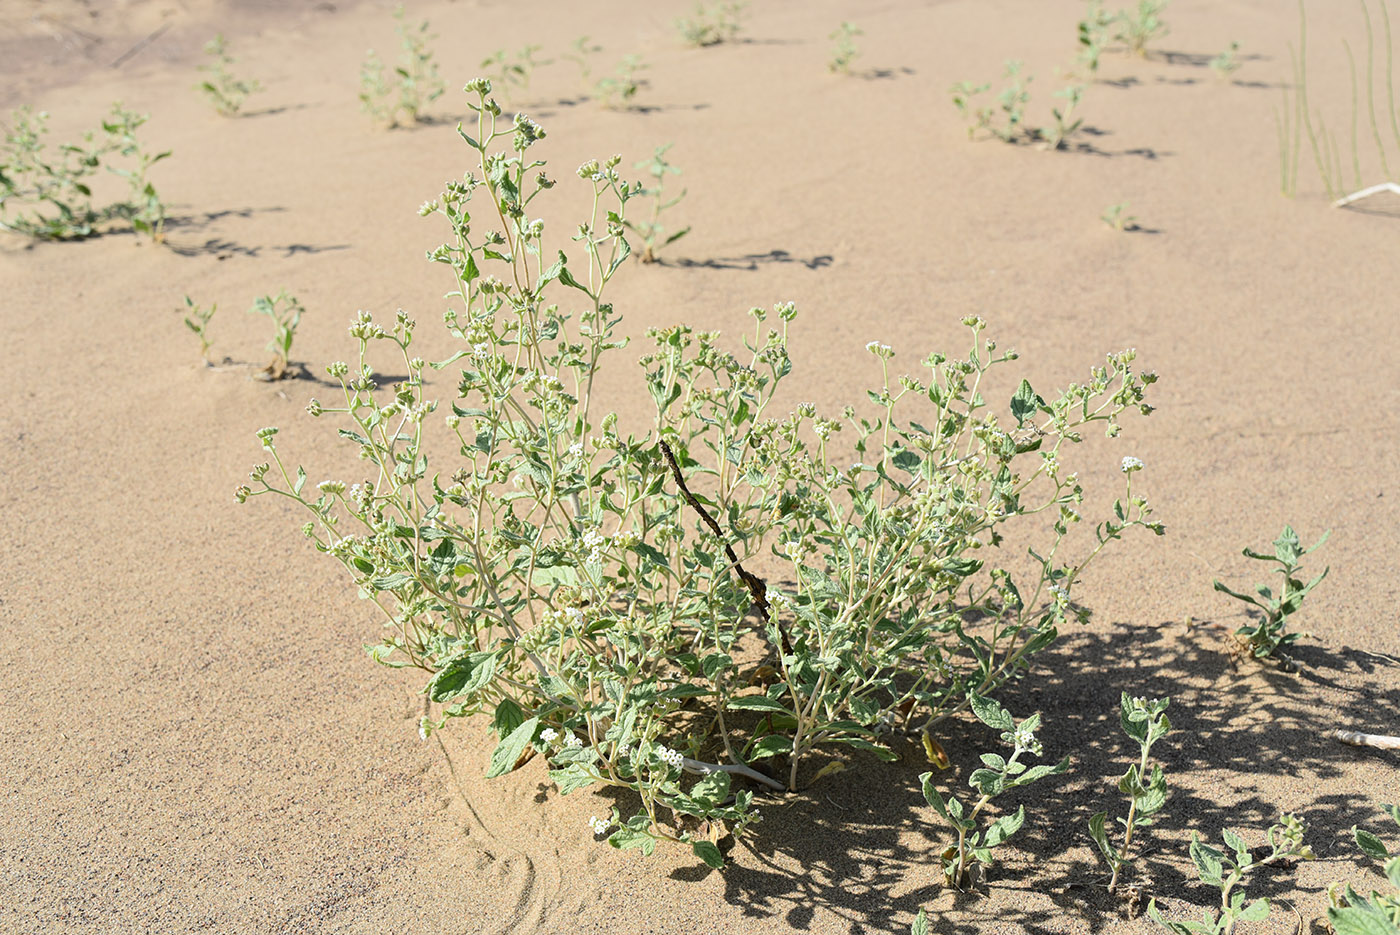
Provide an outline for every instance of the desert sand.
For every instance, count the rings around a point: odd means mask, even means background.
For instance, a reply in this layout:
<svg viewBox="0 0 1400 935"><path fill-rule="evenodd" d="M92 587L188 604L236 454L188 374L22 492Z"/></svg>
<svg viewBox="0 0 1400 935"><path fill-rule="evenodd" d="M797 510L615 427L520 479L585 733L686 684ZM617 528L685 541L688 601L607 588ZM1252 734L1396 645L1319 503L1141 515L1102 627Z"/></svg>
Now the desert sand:
<svg viewBox="0 0 1400 935"><path fill-rule="evenodd" d="M1104 874L1085 827L1092 812L1119 807L1113 783L1134 754L1116 725L1118 694L1169 695L1176 732L1156 747L1174 795L1146 839L1136 881L1174 919L1215 902L1186 857L1191 834L1236 829L1253 845L1283 809L1305 817L1318 861L1269 869L1249 889L1276 900L1263 932L1320 932L1328 882L1381 883L1347 830L1356 822L1397 840L1380 806L1400 799L1399 757L1337 744L1332 727L1399 734L1400 464L1400 199L1383 196L1346 211L1330 208L1305 151L1295 200L1280 196L1275 118L1299 25L1295 7L1277 0L1174 0L1146 59L1109 52L1081 107L1087 126L1063 153L968 138L946 92L958 80L995 81L1010 57L1036 75L1029 119L1042 123L1076 47L1077 0L755 0L740 42L686 49L671 24L687 3L414 2L408 16L431 21L448 89L415 129L377 130L357 108L357 69L367 47L396 55L388 3L9 0L0 11L0 106L48 109L55 143L96 124L114 98L151 115L142 138L175 154L151 174L172 215L164 246L122 232L70 244L0 236L0 350L13 394L0 409L0 568L0 796L0 931L16 933L904 933L922 905L939 933L1155 931L1093 886ZM612 805L607 794L556 795L539 759L497 781L483 778L492 743L483 725L463 722L420 742L421 677L378 667L363 651L380 626L339 571L297 533L302 518L270 497L239 507L231 494L260 456L254 430L278 424L282 448L319 478L345 464L344 445L302 409L320 389L309 378L259 383L266 323L242 312L256 296L290 289L308 308L291 355L314 373L353 350L345 329L357 309L410 311L430 352L453 350L438 323L451 280L423 258L446 232L415 209L472 164L453 124L467 114L459 88L496 48L538 43L554 58L579 34L592 35L608 63L635 51L649 64L637 110L606 111L587 99L567 61L544 67L511 102L549 130L539 152L566 183L583 160L623 152L629 165L666 141L689 194L673 216L694 229L655 265L630 264L612 294L629 334L681 320L739 338L750 306L797 302L790 398L837 410L877 378L866 341L892 343L911 367L930 349L965 350L964 316L978 313L1038 388L1082 379L1107 351L1136 346L1159 411L1074 454L1089 491L1111 498L1124 454L1147 463L1137 482L1168 527L1167 537L1134 536L1106 554L1075 594L1094 611L1001 696L1014 712L1043 711L1046 756L1072 755L1071 772L1026 794L1029 821L976 893L943 888L936 858L948 835L916 788L927 761L913 744L892 765L859 756L800 795L765 800L756 833L718 873L677 847L648 859L594 841L585 821ZM1288 522L1308 541L1332 530L1315 563L1332 569L1300 614L1299 673L1230 661L1226 635L1246 619L1210 582L1260 580L1239 548L1265 545ZM1356 4L1314 2L1309 35L1312 103L1348 143L1350 82L1340 39L1365 44ZM236 119L221 118L192 90L203 43L222 30L243 73L266 86ZM206 368L181 320L184 296L221 306L211 329L222 370ZM863 29L854 76L828 74L829 32L846 19ZM974 766L986 731L968 718L939 737L961 774ZM622 367L605 387L620 410L645 398L637 373ZM1236 40L1243 67L1223 81L1206 64ZM1139 229L1113 231L1099 214L1126 200ZM1367 183L1382 179L1362 116L1362 167Z"/></svg>

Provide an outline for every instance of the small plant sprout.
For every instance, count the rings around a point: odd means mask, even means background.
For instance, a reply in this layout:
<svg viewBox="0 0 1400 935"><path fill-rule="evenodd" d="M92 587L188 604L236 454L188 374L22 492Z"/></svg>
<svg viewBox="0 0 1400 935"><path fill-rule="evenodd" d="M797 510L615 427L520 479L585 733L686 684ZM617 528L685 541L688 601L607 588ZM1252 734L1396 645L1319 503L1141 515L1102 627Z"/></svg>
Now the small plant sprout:
<svg viewBox="0 0 1400 935"><path fill-rule="evenodd" d="M237 61L228 54L227 44L221 33L203 47L205 52L212 61L198 68L209 76L196 86L209 100L219 114L226 116L236 116L248 96L260 90L261 86L257 81L236 78L228 68Z"/></svg>
<svg viewBox="0 0 1400 935"><path fill-rule="evenodd" d="M1221 850L1203 843L1198 833L1193 832L1190 854L1202 883L1220 888L1221 897L1219 910L1195 922L1168 921L1161 916L1154 899L1149 905L1148 913L1151 918L1177 935L1231 935L1238 921L1263 921L1270 911L1268 898L1260 898L1245 905L1246 893L1240 885L1248 874L1261 867L1294 858L1306 860L1315 859L1311 849L1302 842L1307 826L1292 814L1285 814L1267 832L1267 855L1257 859L1240 837L1227 829L1221 832L1228 850Z"/></svg>
<svg viewBox="0 0 1400 935"><path fill-rule="evenodd" d="M930 935L930 931L928 918L926 910L921 906L914 921L911 926L911 931L910 935Z"/></svg>
<svg viewBox="0 0 1400 935"><path fill-rule="evenodd" d="M590 37L586 35L577 38L570 45L570 51L563 54L564 59L574 62L580 70L580 79L585 87L592 87L593 58L604 48L592 42Z"/></svg>
<svg viewBox="0 0 1400 935"><path fill-rule="evenodd" d="M981 754L984 767L973 772L968 783L980 795L969 809L956 796L950 795L945 799L932 782L933 772L925 772L919 777L926 801L956 830L959 839L942 853L945 879L951 885L961 890L972 883L971 870L974 863L989 867L995 860L991 852L1020 829L1025 819L1024 805L992 822L983 830L978 830L977 817L993 800L1005 791L1026 785L1044 776L1063 773L1069 766L1068 756L1055 765L1041 764L1029 768L1019 760L1024 753L1039 757L1044 750L1034 735L1040 724L1040 714L1034 714L1017 724L1003 707L994 700L970 694L968 698L975 716L988 726L1002 731L1001 741L1014 749L1009 759L994 753Z"/></svg>
<svg viewBox="0 0 1400 935"><path fill-rule="evenodd" d="M1099 0L1091 0L1084 17L1077 24L1077 39L1079 47L1077 62L1091 75L1097 72L1104 47L1109 43L1115 18L1106 12Z"/></svg>
<svg viewBox="0 0 1400 935"><path fill-rule="evenodd" d="M1170 731L1170 723L1165 713L1169 700L1132 698L1124 691L1120 704L1120 722L1125 733L1139 744L1140 761L1132 764L1118 783L1119 790L1128 796L1130 804L1127 817L1116 819L1123 829L1121 845L1113 845L1105 828L1107 812L1099 812L1089 820L1090 834L1108 863L1112 874L1107 888L1112 892L1116 889L1122 870L1128 863L1136 829L1152 825L1152 817L1164 806L1167 796L1165 778L1161 765L1153 764L1149 773L1149 756L1152 745Z"/></svg>
<svg viewBox="0 0 1400 935"><path fill-rule="evenodd" d="M1129 213L1130 203L1126 201L1106 207L1101 217L1104 223L1113 229L1120 232L1131 231L1137 229L1137 217Z"/></svg>
<svg viewBox="0 0 1400 935"><path fill-rule="evenodd" d="M1043 127L1037 133L1044 147L1049 150L1063 149L1066 140L1080 128L1083 122L1082 118L1075 117L1075 112L1081 102L1084 89L1083 84L1074 84L1054 92L1053 96L1065 100L1063 107L1052 107L1053 122Z"/></svg>
<svg viewBox="0 0 1400 935"><path fill-rule="evenodd" d="M1223 81L1230 79L1241 66L1237 56L1240 44L1236 41L1232 41L1227 48L1209 61L1209 66L1219 79Z"/></svg>
<svg viewBox="0 0 1400 935"><path fill-rule="evenodd" d="M1136 10L1121 10L1116 18L1117 30L1114 38L1125 43L1132 54L1145 58L1147 43L1168 36L1168 28L1161 18L1161 14L1167 5L1167 0L1139 0Z"/></svg>
<svg viewBox="0 0 1400 935"><path fill-rule="evenodd" d="M200 353L206 364L210 363L208 353L212 344L208 336L208 327L217 309L217 303L206 309L193 303L187 294L184 299L189 314L184 318L184 322L200 341Z"/></svg>
<svg viewBox="0 0 1400 935"><path fill-rule="evenodd" d="M0 228L38 239L67 240L96 236L114 222L127 222L135 232L147 234L155 243L164 239L165 207L148 176L151 166L169 156L171 152L150 153L142 147L135 134L149 117L129 112L118 101L98 131L85 134L81 143L60 145L57 158L46 153L47 113L23 109L13 112L0 149ZM127 198L99 207L94 204L92 184L101 167L128 181Z"/></svg>
<svg viewBox="0 0 1400 935"><path fill-rule="evenodd" d="M1282 590L1277 594L1268 586L1261 584L1255 586L1256 596L1238 592L1215 580L1213 584L1216 591L1222 592L1257 608L1263 617L1254 625L1240 626L1235 635L1243 650L1256 658L1279 657L1285 668L1293 668L1293 659L1279 651L1307 634L1289 631L1289 618L1299 610L1304 599L1327 575L1329 567L1305 584L1301 577L1300 559L1320 547L1328 538L1328 532L1310 548L1302 549L1297 535L1290 524L1273 543L1275 550L1271 556L1245 548L1242 553L1247 557L1275 565L1283 579Z"/></svg>
<svg viewBox="0 0 1400 935"><path fill-rule="evenodd" d="M603 77L596 83L595 88L599 103L606 109L623 109L628 106L641 88L641 83L637 76L637 72L648 68L639 55L632 54L623 57L619 62L613 74Z"/></svg>
<svg viewBox="0 0 1400 935"><path fill-rule="evenodd" d="M747 4L738 2L717 2L708 6L698 2L692 15L676 19L675 24L683 39L689 46L704 47L734 41L742 30L741 17Z"/></svg>
<svg viewBox="0 0 1400 935"><path fill-rule="evenodd" d="M1357 845L1365 855L1382 863L1382 871L1392 887L1392 893L1383 893L1373 890L1368 897L1361 897L1349 883L1343 891L1340 884L1334 884L1328 889L1331 905L1327 911L1328 920L1337 935L1392 935L1400 931L1400 855L1392 854L1382 840L1374 834L1353 825L1352 832ZM1384 808L1396 824L1400 826L1400 807L1387 804Z"/></svg>
<svg viewBox="0 0 1400 935"><path fill-rule="evenodd" d="M438 67L428 43L435 38L426 19L411 29L405 20L405 8L400 4L395 9L396 32L400 39L401 53L398 65L386 75L384 65L373 50L369 51L361 69L361 90L359 96L363 110L377 122L389 127L412 126L418 122L425 107L444 93L444 85L438 73Z"/></svg>
<svg viewBox="0 0 1400 935"><path fill-rule="evenodd" d="M837 29L827 37L835 42L828 65L829 72L849 75L851 71L851 64L859 54L854 42L855 38L864 35L863 31L848 22L843 21Z"/></svg>
<svg viewBox="0 0 1400 935"><path fill-rule="evenodd" d="M667 175L680 175L682 170L666 162L665 155L672 145L668 144L656 148L652 157L635 163L634 168L647 170L653 181L652 187L640 189L637 194L648 197L651 201L650 219L643 221L626 221L626 227L643 237L643 249L639 257L644 264L656 262L656 251L678 240L691 230L688 226L667 236L660 222L661 213L677 204L687 195L684 188L680 193L669 199L664 196L664 183Z"/></svg>
<svg viewBox="0 0 1400 935"><path fill-rule="evenodd" d="M949 91L953 104L967 124L968 139L973 139L977 130L989 128L994 112L990 107L977 107L974 100L977 96L990 90L990 83L977 84L964 80L953 85Z"/></svg>
<svg viewBox="0 0 1400 935"><path fill-rule="evenodd" d="M509 101L511 86L517 87L523 92L528 92L534 70L538 67L550 64L552 60L541 60L535 56L543 47L539 45L526 45L511 56L504 49L500 49L481 63L482 74L493 82L493 87L503 92Z"/></svg>
<svg viewBox="0 0 1400 935"><path fill-rule="evenodd" d="M261 296L256 299L248 314L264 314L273 322L274 334L266 347L275 354L273 359L261 372L266 380L273 381L285 378L290 372L290 352L295 334L304 310L300 302L283 289L277 296Z"/></svg>

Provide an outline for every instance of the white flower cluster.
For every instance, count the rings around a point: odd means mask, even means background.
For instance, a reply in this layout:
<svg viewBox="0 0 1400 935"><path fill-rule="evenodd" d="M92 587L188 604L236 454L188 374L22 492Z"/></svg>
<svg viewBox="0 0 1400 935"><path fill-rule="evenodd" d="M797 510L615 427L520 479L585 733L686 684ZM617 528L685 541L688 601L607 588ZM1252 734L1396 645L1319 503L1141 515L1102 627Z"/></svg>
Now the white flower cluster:
<svg viewBox="0 0 1400 935"><path fill-rule="evenodd" d="M891 359L894 355L894 351L890 346L877 341L872 341L865 344L865 349L869 352L883 359Z"/></svg>
<svg viewBox="0 0 1400 935"><path fill-rule="evenodd" d="M1013 743L1016 749L1038 756L1043 753L1043 746L1031 730L1018 729L1014 732Z"/></svg>
<svg viewBox="0 0 1400 935"><path fill-rule="evenodd" d="M572 734L567 735L564 741L564 746L568 748L577 749L583 747L583 742L578 736L571 733Z"/></svg>
<svg viewBox="0 0 1400 935"><path fill-rule="evenodd" d="M596 529L590 529L582 535L581 543L589 552L586 561L590 563L600 563L602 559L602 547L606 541L605 537Z"/></svg>
<svg viewBox="0 0 1400 935"><path fill-rule="evenodd" d="M540 733L540 738L543 742L551 744L557 740L558 736L558 732L552 728L546 728Z"/></svg>
<svg viewBox="0 0 1400 935"><path fill-rule="evenodd" d="M658 745L655 750L657 757L671 767L678 768L682 766L683 760L682 754L663 745Z"/></svg>
<svg viewBox="0 0 1400 935"><path fill-rule="evenodd" d="M1069 599L1069 594L1066 589L1057 584L1050 584L1049 591L1057 604L1063 605L1068 603Z"/></svg>
<svg viewBox="0 0 1400 935"><path fill-rule="evenodd" d="M1143 469L1145 463L1140 459L1133 456L1126 456L1122 459L1121 466L1122 473L1131 473L1135 471Z"/></svg>
<svg viewBox="0 0 1400 935"><path fill-rule="evenodd" d="M610 820L593 816L587 821L590 828L595 835L602 835L607 833L612 824Z"/></svg>

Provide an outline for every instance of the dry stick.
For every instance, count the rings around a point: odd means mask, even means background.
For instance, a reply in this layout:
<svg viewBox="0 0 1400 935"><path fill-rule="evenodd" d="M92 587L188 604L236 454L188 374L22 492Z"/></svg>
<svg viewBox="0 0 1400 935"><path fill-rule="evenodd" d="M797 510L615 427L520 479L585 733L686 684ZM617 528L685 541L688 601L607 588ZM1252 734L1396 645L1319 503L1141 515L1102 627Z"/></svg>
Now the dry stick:
<svg viewBox="0 0 1400 935"><path fill-rule="evenodd" d="M1333 202L1333 207L1343 207L1384 191L1390 191L1400 196L1400 185L1393 182L1384 182L1343 197Z"/></svg>
<svg viewBox="0 0 1400 935"><path fill-rule="evenodd" d="M133 57L151 43L162 35L171 27L172 23L167 21L143 39L138 42L112 63L110 67L117 68Z"/></svg>
<svg viewBox="0 0 1400 935"><path fill-rule="evenodd" d="M1382 749L1391 749L1400 750L1400 737L1393 736L1369 734L1360 732L1339 729L1332 732L1332 736L1344 743L1355 746L1364 746Z"/></svg>
<svg viewBox="0 0 1400 935"><path fill-rule="evenodd" d="M715 536L719 539L736 574L748 589L765 623L775 622L784 655L791 655L793 650L786 630L780 621L774 621L770 614L770 606L766 597L766 585L763 580L745 570L733 549L728 543L721 528L700 502L689 490L683 478L680 468L670 447L664 440L659 440L658 444L667 462L680 491L688 503L700 516Z"/></svg>

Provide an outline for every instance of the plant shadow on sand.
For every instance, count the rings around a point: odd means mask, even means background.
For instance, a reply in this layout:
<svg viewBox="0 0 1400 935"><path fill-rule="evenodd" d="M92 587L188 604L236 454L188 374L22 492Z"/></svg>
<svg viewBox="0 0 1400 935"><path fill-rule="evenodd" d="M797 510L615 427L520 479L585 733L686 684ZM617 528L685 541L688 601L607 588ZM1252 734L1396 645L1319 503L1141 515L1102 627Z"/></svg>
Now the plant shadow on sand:
<svg viewBox="0 0 1400 935"><path fill-rule="evenodd" d="M284 258L302 254L310 254L349 249L349 244L320 245L297 243L278 245L249 245L221 237L207 237L203 241L187 240L181 235L202 233L215 223L228 219L248 219L260 214L285 212L285 207L232 209L194 214L172 216L166 220L166 245L175 254L187 257L213 255L221 261L237 256L256 259L266 250L277 252Z"/></svg>
<svg viewBox="0 0 1400 935"><path fill-rule="evenodd" d="M1095 933L1111 927L1155 897L1168 917L1209 910L1219 893L1199 883L1187 857L1186 836L1193 831L1218 844L1222 828L1236 830L1254 842L1284 809L1296 811L1309 826L1308 839L1323 858L1351 825L1375 820L1375 804L1349 793L1283 801L1265 798L1251 778L1307 774L1311 786L1345 775L1360 757L1372 757L1400 767L1400 755L1343 746L1329 735L1334 726L1374 729L1376 714L1400 707L1393 660L1353 650L1303 645L1295 654L1301 671L1290 673L1229 655L1228 637L1174 623L1148 626L1115 625L1110 632L1070 631L1036 658L1035 671L997 696L1017 718L1041 711L1046 762L1070 753L1071 772L1036 786L1035 794L1011 793L1004 808L1027 805L1027 821L999 862L966 894L942 886L937 854L951 834L923 800L916 776L930 768L917 742L895 739L900 761L886 764L861 755L847 760L847 769L817 781L793 797L757 797L763 819L750 836L727 852L732 862L721 872L698 863L674 870L674 879L693 880L722 872L726 901L750 918L779 920L796 931L809 930L819 914L845 919L848 932L905 934L908 920L922 905L938 918L938 932L973 935L990 922L1035 935L1063 932L1068 918ZM1145 837L1128 882L1143 884L1134 908L1102 887L1107 876L1085 830L1094 811L1122 812L1116 781L1138 754L1118 725L1118 703L1123 694L1170 697L1173 731L1153 753L1168 772L1169 805ZM967 716L942 725L934 731L953 764L934 781L971 802L966 778L978 765L978 754L999 749L996 733ZM1300 885L1286 862L1251 877L1249 895L1288 899L1290 893L1319 893ZM1221 795L1202 795L1183 781L1207 770L1242 778L1205 784ZM627 812L630 794L603 791ZM1052 905L1024 903L1030 893L1046 896ZM777 757L767 771L781 775L786 763ZM811 771L830 761L814 755ZM1341 844L1334 856L1353 858Z"/></svg>
<svg viewBox="0 0 1400 935"><path fill-rule="evenodd" d="M821 254L806 258L796 257L786 250L774 249L764 253L752 253L734 257L723 257L700 260L685 258L673 259L657 258L657 265L681 268L695 268L758 271L763 265L778 264L799 263L812 270L820 269L832 265L834 258L831 254Z"/></svg>

